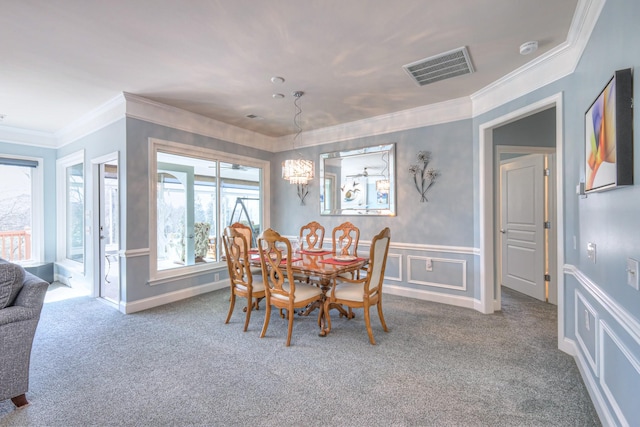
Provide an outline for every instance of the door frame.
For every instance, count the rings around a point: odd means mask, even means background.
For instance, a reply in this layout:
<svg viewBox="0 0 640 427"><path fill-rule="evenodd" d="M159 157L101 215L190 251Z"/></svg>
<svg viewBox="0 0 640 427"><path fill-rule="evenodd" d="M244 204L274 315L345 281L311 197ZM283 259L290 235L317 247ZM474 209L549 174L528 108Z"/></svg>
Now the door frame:
<svg viewBox="0 0 640 427"><path fill-rule="evenodd" d="M559 269L564 265L564 238L563 191L564 185L563 170L563 95L561 92L479 125L479 230L480 252L479 268L480 280L480 301L475 304L475 308L482 313L493 313L496 308L496 298L497 290L494 271L495 266L494 209L494 163L493 130L498 127L547 109L555 107L556 115L556 202L555 207L557 223L557 253L556 264ZM572 355L573 353L570 343L565 343L564 324L564 277L559 271L557 275L558 285L558 348Z"/></svg>
<svg viewBox="0 0 640 427"><path fill-rule="evenodd" d="M494 228L495 254L495 258L496 286L501 283L502 260L501 233L500 235L501 207L500 168L502 164L499 157L503 154L520 154L524 155L535 154L541 154L547 156L548 168L554 173L556 167L554 159L556 151L555 147L541 147L497 145L494 151L494 166L496 170L494 186L497 190L494 199L494 224L497 224ZM544 244L548 246L548 253L549 265L548 272L551 276L551 280L549 283L549 295L553 287L557 295L557 256L555 244L557 240L555 236L557 229L557 221L555 209L555 195L556 193L554 176L550 176L548 192L545 192L546 202L548 205L548 217L543 220L551 222L551 229L549 230L548 241ZM501 292L496 291L495 298L495 310L501 310Z"/></svg>
<svg viewBox="0 0 640 427"><path fill-rule="evenodd" d="M93 274L93 282L92 297L100 298L101 270L100 241L100 178L100 165L109 162L116 161L118 165L118 186L120 190L121 169L120 165L119 150L105 155L91 159L92 191L92 210L93 214L91 219L93 234L92 244ZM121 311L122 301L122 276L120 273L119 293L118 304L117 308ZM120 217L118 222L121 228L122 201L120 199L118 216ZM119 235L119 241L122 242L122 231L120 227L118 231ZM112 304L109 300L99 298L107 304ZM122 258L122 247L120 247L118 256ZM118 190L118 196L122 198L122 192Z"/></svg>

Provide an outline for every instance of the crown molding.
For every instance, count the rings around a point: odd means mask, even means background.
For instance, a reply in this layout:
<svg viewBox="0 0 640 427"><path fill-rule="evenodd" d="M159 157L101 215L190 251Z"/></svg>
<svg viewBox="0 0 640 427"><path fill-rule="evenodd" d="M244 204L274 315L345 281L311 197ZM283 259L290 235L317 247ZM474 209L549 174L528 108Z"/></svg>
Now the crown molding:
<svg viewBox="0 0 640 427"><path fill-rule="evenodd" d="M231 142L242 145L260 148L273 146L272 138L261 134L231 125L194 113L175 107L164 104L130 93L124 92L123 94L126 101L126 117L134 118L184 131Z"/></svg>
<svg viewBox="0 0 640 427"><path fill-rule="evenodd" d="M594 27L605 4L606 0L580 0L573 17L567 40L560 45L471 95L474 118L495 108L505 104L566 76L574 72L585 48Z"/></svg>
<svg viewBox="0 0 640 427"><path fill-rule="evenodd" d="M49 132L38 131L0 125L0 142L40 147L53 149L57 148L56 143L56 138L53 133Z"/></svg>
<svg viewBox="0 0 640 427"><path fill-rule="evenodd" d="M300 147L307 147L384 134L471 118L472 105L469 97L460 98L401 111L343 124L310 131L302 132L300 140ZM270 147L271 152L290 151L291 136L285 136L276 139L276 144Z"/></svg>
<svg viewBox="0 0 640 427"><path fill-rule="evenodd" d="M111 124L125 117L125 99L122 93L91 111L75 121L66 126L55 133L58 148L62 147Z"/></svg>

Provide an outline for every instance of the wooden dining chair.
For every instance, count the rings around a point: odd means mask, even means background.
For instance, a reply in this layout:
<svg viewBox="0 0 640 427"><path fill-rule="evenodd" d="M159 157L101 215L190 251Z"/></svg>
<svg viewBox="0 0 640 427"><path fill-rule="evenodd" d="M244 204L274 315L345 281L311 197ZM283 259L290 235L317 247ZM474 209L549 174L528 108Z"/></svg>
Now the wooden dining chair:
<svg viewBox="0 0 640 427"><path fill-rule="evenodd" d="M302 249L321 249L323 245L324 237L325 233L325 229L319 222L313 221L307 224L302 226L300 229L299 237Z"/></svg>
<svg viewBox="0 0 640 427"><path fill-rule="evenodd" d="M315 221L312 221L300 228L299 236L300 250L318 249L322 249L323 243L324 242L325 228L319 223ZM318 277L305 276L301 275L295 275L296 280L314 284L318 287L320 285ZM308 314L310 310L306 310L303 314Z"/></svg>
<svg viewBox="0 0 640 427"><path fill-rule="evenodd" d="M263 327L260 337L265 337L270 319L271 306L287 311L288 327L286 346L290 345L293 327L295 309L304 307L316 301L322 301L323 293L321 289L307 283L296 283L291 266L292 251L290 241L272 229L266 229L258 240L258 246L262 268L263 281L265 285L266 295L266 313Z"/></svg>
<svg viewBox="0 0 640 427"><path fill-rule="evenodd" d="M372 333L369 309L373 305L377 306L378 315L384 331L389 332L384 319L382 309L382 288L385 269L390 240L390 230L388 226L373 238L370 249L370 257L366 277L354 279L339 276L325 299L325 309L327 324L327 333L331 328L331 321L329 315L329 309L332 304L344 305L350 308L363 308L365 323L371 344L376 344Z"/></svg>
<svg viewBox="0 0 640 427"><path fill-rule="evenodd" d="M252 229L248 226L244 224L239 222L236 222L228 226L232 228L241 233L245 236L247 243L248 247L251 248L254 242Z"/></svg>
<svg viewBox="0 0 640 427"><path fill-rule="evenodd" d="M246 236L235 228L230 227L226 227L222 237L229 274L231 293L229 311L224 324L228 324L232 315L235 304L236 296L247 299L247 305L244 310L246 313L244 327L246 333L249 324L251 313L254 308L259 310L259 303L266 295L263 279L261 275L254 280L250 267L249 252Z"/></svg>
<svg viewBox="0 0 640 427"><path fill-rule="evenodd" d="M252 229L248 226L244 224L239 222L235 222L228 227L230 227L241 233L245 236L247 244L247 248L250 249L254 243L253 234ZM252 274L259 276L261 276L261 269L257 267L252 267L251 270Z"/></svg>
<svg viewBox="0 0 640 427"><path fill-rule="evenodd" d="M344 222L344 223L334 228L332 232L332 251L337 255L351 255L357 257L357 250L360 233L360 229L350 222Z"/></svg>

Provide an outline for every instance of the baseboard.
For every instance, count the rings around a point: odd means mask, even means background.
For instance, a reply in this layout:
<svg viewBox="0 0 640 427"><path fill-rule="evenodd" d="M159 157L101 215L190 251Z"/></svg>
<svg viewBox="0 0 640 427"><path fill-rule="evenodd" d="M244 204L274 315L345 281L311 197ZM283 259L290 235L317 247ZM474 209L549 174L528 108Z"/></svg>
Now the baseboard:
<svg viewBox="0 0 640 427"><path fill-rule="evenodd" d="M228 279L224 279L219 281L176 291L167 293L157 296L134 301L132 302L121 302L120 307L120 311L126 314L129 314L141 311L178 301L198 295L221 289L227 288L230 285Z"/></svg>
<svg viewBox="0 0 640 427"><path fill-rule="evenodd" d="M384 284L382 293L418 299L427 301L441 303L459 307L475 309L476 302L473 298L439 293L418 289L414 289L401 286Z"/></svg>
<svg viewBox="0 0 640 427"><path fill-rule="evenodd" d="M612 426L616 425L615 418L609 410L606 402L606 398L601 394L598 386L598 382L592 375L587 362L577 348L575 342L565 339L567 343L571 342L573 347L572 351L574 356L575 361L593 404L603 426ZM567 352L571 354L568 350Z"/></svg>

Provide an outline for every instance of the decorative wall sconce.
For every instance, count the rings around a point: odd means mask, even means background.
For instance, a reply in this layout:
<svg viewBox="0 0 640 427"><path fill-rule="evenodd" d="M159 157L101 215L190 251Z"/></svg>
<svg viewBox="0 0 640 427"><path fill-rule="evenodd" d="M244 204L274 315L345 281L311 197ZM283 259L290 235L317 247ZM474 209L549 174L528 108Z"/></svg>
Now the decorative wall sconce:
<svg viewBox="0 0 640 427"><path fill-rule="evenodd" d="M409 172L413 177L416 190L420 193L421 197L420 202L428 202L426 195L427 192L435 182L438 176L440 175L438 171L432 168L428 168L429 163L431 160L431 152L427 151L421 151L417 153L418 164L409 166Z"/></svg>
<svg viewBox="0 0 640 427"><path fill-rule="evenodd" d="M305 199L308 194L308 184L306 183L298 183L297 186L297 195L300 200L300 204L301 206L305 205Z"/></svg>

